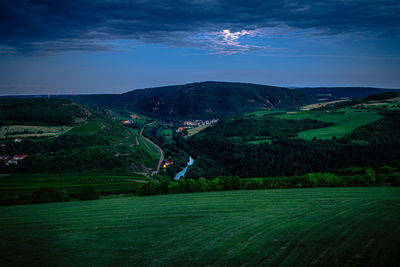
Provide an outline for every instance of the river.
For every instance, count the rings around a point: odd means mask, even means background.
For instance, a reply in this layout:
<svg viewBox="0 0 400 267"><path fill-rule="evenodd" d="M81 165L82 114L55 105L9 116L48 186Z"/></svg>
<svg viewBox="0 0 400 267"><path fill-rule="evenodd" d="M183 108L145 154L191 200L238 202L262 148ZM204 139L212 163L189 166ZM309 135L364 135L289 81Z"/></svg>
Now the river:
<svg viewBox="0 0 400 267"><path fill-rule="evenodd" d="M178 180L183 177L184 177L185 174L187 170L188 166L192 165L194 162L193 158L191 157L189 157L189 162L188 162L186 167L175 175L174 180Z"/></svg>

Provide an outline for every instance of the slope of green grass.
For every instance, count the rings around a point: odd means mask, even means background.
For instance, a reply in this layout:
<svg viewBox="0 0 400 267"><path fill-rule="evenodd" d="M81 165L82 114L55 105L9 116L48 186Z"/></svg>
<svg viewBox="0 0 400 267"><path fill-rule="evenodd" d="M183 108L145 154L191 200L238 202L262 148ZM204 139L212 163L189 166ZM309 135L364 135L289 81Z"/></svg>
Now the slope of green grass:
<svg viewBox="0 0 400 267"><path fill-rule="evenodd" d="M145 140L144 138L140 137L138 139L139 143L144 149L152 158L157 159L159 158L159 152L157 148L152 144Z"/></svg>
<svg viewBox="0 0 400 267"><path fill-rule="evenodd" d="M189 129L188 128L188 133L187 137L190 137L202 131L211 126L212 125L204 125L197 127Z"/></svg>
<svg viewBox="0 0 400 267"><path fill-rule="evenodd" d="M384 117L374 112L370 112L360 111L348 108L349 109L343 109L336 112L330 112L306 111L294 113L290 113L278 115L279 118L290 119L308 119L308 118L322 121L335 123L335 125L322 128L309 130L298 133L299 137L309 140L314 138L323 139L330 139L333 137L339 138L351 133L356 128L373 122Z"/></svg>
<svg viewBox="0 0 400 267"><path fill-rule="evenodd" d="M88 122L84 124L69 131L69 134L82 135L90 135L94 133L99 131L101 129L101 125L99 123L92 121L88 121Z"/></svg>
<svg viewBox="0 0 400 267"><path fill-rule="evenodd" d="M93 201L60 203L7 207L0 208L0 265L5 266L25 265L34 266L206 266L275 265L286 266L355 266L396 266L400 260L398 249L400 245L400 188L334 188L279 190L235 191L109 199Z"/></svg>
<svg viewBox="0 0 400 267"><path fill-rule="evenodd" d="M264 116L272 115L276 114L283 113L287 112L284 110L279 110L276 109L272 110L260 110L252 112L245 113L244 116L257 116L255 117Z"/></svg>

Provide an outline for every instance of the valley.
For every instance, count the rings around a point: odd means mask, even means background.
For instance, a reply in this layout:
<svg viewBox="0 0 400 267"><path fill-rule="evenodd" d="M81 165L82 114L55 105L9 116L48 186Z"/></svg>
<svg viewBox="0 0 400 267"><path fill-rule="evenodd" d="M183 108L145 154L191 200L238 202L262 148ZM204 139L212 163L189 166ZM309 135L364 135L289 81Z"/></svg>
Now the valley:
<svg viewBox="0 0 400 267"><path fill-rule="evenodd" d="M0 0L0 267L50 266L136 266L243 267L261 266L396 267L400 263L400 0L284 1L209 0L181 1L137 0L74 0L70 1Z"/></svg>
<svg viewBox="0 0 400 267"><path fill-rule="evenodd" d="M365 175L366 168L372 168L378 180L362 179L352 184L356 185L397 183L398 166L393 162L400 157L396 148L399 144L397 138L400 100L396 93L389 92L362 99L328 102L327 104L285 109L281 108L248 111L231 117L228 112L221 117L183 119L179 117L161 118L152 118L121 108L104 109L86 106L58 98L52 99L1 99L0 106L7 112L0 115L2 137L0 162L3 175L0 201L3 205L36 202L31 195L42 187L56 188L57 194L66 193L70 199L79 199L79 191L89 185L94 187L100 196L119 194L157 194L161 192L175 192L173 178L184 169L185 177L197 180L203 177L210 180L220 177L261 178L276 177L277 181L283 177L303 175L326 172L341 176L341 170L348 168L362 168L354 173L345 170L346 175ZM243 180L240 189L251 187L270 188L272 184L258 181L252 186ZM112 171L119 175L101 175L104 179L93 180L96 173ZM181 181L179 192L194 192ZM386 174L378 168L388 165L392 169ZM285 181L283 187L298 187L295 183ZM88 179L76 180L83 172L87 173ZM236 90L240 84L227 83L223 86L232 86ZM195 162L187 166L188 159L192 156ZM114 185L110 191L103 181ZM161 189L161 183L168 183L167 189ZM337 186L350 183L336 181ZM191 89L196 84L181 87ZM57 186L51 179L60 181ZM144 185L150 181L152 185ZM203 86L209 83L199 83ZM248 84L242 84L246 89ZM359 154L365 155L360 159Z"/></svg>
<svg viewBox="0 0 400 267"><path fill-rule="evenodd" d="M102 108L91 101L91 106L59 98L42 98L0 99L0 150L0 231L3 237L0 243L0 263L44 265L76 266L83 262L102 265L139 264L153 266L178 265L233 265L237 264L290 266L329 265L392 265L398 261L396 250L400 232L391 230L399 223L400 149L400 101L398 93L392 92L326 103L302 101L297 105L249 108L246 101L252 102L252 96L223 110L206 115L202 113L189 113L187 118L173 112L167 118L162 111L143 115L126 106ZM47 257L35 257L40 252L46 252ZM181 87L190 91L192 85ZM239 90L235 83L232 91ZM21 257L12 257L17 252Z"/></svg>

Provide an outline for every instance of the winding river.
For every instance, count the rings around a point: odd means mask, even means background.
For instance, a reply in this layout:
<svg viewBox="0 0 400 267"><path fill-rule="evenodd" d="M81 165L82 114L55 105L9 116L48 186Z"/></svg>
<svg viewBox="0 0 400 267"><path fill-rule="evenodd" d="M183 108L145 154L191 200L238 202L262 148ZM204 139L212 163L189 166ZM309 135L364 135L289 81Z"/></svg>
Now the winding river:
<svg viewBox="0 0 400 267"><path fill-rule="evenodd" d="M192 165L194 162L193 158L191 157L189 157L189 162L188 162L186 167L175 175L174 180L178 180L183 177L184 177L185 174L187 170L188 166Z"/></svg>

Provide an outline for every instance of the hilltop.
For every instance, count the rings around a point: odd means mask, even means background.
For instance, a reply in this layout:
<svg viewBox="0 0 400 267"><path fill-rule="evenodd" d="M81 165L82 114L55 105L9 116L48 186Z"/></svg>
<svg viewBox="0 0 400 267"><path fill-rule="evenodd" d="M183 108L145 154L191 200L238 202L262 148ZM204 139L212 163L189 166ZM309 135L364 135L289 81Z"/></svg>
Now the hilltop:
<svg viewBox="0 0 400 267"><path fill-rule="evenodd" d="M58 99L30 98L31 99L19 98L0 98L0 125L10 125L14 124L25 125L60 126L60 125L75 126L86 119L92 114L87 108L83 106L68 100Z"/></svg>
<svg viewBox="0 0 400 267"><path fill-rule="evenodd" d="M315 102L314 98L304 93L286 88L246 83L220 82L201 82L182 85L167 86L135 90L126 93L115 95L103 95L69 96L66 97L89 105L103 108L120 109L124 109L151 117L156 118L211 118L232 116L247 111L266 109L266 110L280 108L294 108Z"/></svg>

